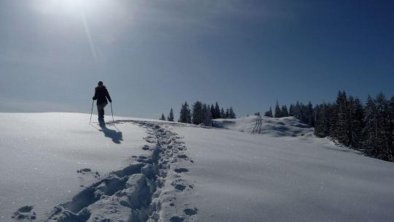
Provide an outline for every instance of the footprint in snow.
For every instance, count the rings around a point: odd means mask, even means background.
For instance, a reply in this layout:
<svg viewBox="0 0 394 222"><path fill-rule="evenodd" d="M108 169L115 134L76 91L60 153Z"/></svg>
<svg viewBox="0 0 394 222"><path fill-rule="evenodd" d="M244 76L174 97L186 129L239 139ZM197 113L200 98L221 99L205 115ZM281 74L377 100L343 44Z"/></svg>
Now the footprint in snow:
<svg viewBox="0 0 394 222"><path fill-rule="evenodd" d="M184 218L179 216L174 216L170 218L170 222L183 222L184 220Z"/></svg>
<svg viewBox="0 0 394 222"><path fill-rule="evenodd" d="M186 215L191 216L196 215L198 211L198 209L196 208L193 209L189 208L187 209L185 209L184 212Z"/></svg>
<svg viewBox="0 0 394 222"><path fill-rule="evenodd" d="M96 178L100 178L100 174L96 171L94 172L89 168L82 168L84 169L77 170L77 173L84 175L90 175L95 177Z"/></svg>
<svg viewBox="0 0 394 222"><path fill-rule="evenodd" d="M176 157L183 159L187 159L188 158L187 155L183 154L180 154Z"/></svg>
<svg viewBox="0 0 394 222"><path fill-rule="evenodd" d="M35 220L36 218L36 214L33 210L33 206L23 206L16 211L12 217L13 218L19 220Z"/></svg>
<svg viewBox="0 0 394 222"><path fill-rule="evenodd" d="M184 173L190 171L188 169L184 168L177 168L173 170L177 173Z"/></svg>
<svg viewBox="0 0 394 222"><path fill-rule="evenodd" d="M150 150L150 147L147 145L145 145L141 148L144 150Z"/></svg>

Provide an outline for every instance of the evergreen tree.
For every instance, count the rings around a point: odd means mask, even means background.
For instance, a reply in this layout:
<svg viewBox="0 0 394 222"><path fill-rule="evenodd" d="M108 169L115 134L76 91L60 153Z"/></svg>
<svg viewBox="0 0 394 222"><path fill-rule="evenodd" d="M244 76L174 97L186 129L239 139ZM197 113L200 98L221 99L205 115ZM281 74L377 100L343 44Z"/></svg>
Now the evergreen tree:
<svg viewBox="0 0 394 222"><path fill-rule="evenodd" d="M226 116L225 112L223 108L221 108L220 111L220 118L221 118L225 119L226 117Z"/></svg>
<svg viewBox="0 0 394 222"><path fill-rule="evenodd" d="M203 121L202 123L206 126L212 126L212 118L211 107L210 107L205 104L203 104L202 112L203 114Z"/></svg>
<svg viewBox="0 0 394 222"><path fill-rule="evenodd" d="M172 121L173 123L174 119L174 115L173 110L171 107L169 114L167 118L168 121Z"/></svg>
<svg viewBox="0 0 394 222"><path fill-rule="evenodd" d="M338 137L337 127L338 115L338 107L336 103L334 104L332 104L329 109L329 133L330 131L329 136L333 139L337 139Z"/></svg>
<svg viewBox="0 0 394 222"><path fill-rule="evenodd" d="M323 104L315 107L315 117L316 115L315 123L314 134L318 137L325 137L329 135L329 115L327 115L328 111L328 106L327 104Z"/></svg>
<svg viewBox="0 0 394 222"><path fill-rule="evenodd" d="M289 115L289 113L286 105L283 105L281 109L281 113L282 117L288 117Z"/></svg>
<svg viewBox="0 0 394 222"><path fill-rule="evenodd" d="M230 107L229 110L228 118L233 119L237 118L236 117L236 115L232 107Z"/></svg>
<svg viewBox="0 0 394 222"><path fill-rule="evenodd" d="M180 115L179 122L186 123L191 123L191 112L188 104L187 103L186 101L185 104L182 104L181 111L180 110Z"/></svg>
<svg viewBox="0 0 394 222"><path fill-rule="evenodd" d="M389 112L390 120L391 138L392 138L391 143L390 156L390 160L393 161L394 161L394 96L392 97L391 98L389 104Z"/></svg>
<svg viewBox="0 0 394 222"><path fill-rule="evenodd" d="M281 109L279 105L278 101L276 102L275 111L275 118L279 118L283 116L282 115Z"/></svg>
<svg viewBox="0 0 394 222"><path fill-rule="evenodd" d="M305 109L306 109L305 116L305 123L306 123L311 126L314 127L315 125L315 118L313 106L311 102L308 102L308 104Z"/></svg>
<svg viewBox="0 0 394 222"><path fill-rule="evenodd" d="M223 118L227 119L230 118L230 110L231 109L227 108L225 113L225 117Z"/></svg>
<svg viewBox="0 0 394 222"><path fill-rule="evenodd" d="M297 119L301 120L302 114L301 103L298 101L297 100L294 110L294 115Z"/></svg>
<svg viewBox="0 0 394 222"><path fill-rule="evenodd" d="M198 101L196 101L193 106L192 119L192 123L197 125L203 123L204 117L205 115L203 111L203 106L202 102Z"/></svg>
<svg viewBox="0 0 394 222"><path fill-rule="evenodd" d="M377 155L376 156L381 159L387 160L391 159L391 152L392 136L390 119L389 104L387 100L384 95L381 93L376 97L377 120L378 127L377 142L375 149L377 151Z"/></svg>
<svg viewBox="0 0 394 222"><path fill-rule="evenodd" d="M221 113L220 108L218 102L215 103L214 112L212 114L212 118L215 119L221 118Z"/></svg>
<svg viewBox="0 0 394 222"><path fill-rule="evenodd" d="M336 104L337 108L337 121L335 126L336 136L335 138L341 143L347 146L350 144L350 137L349 139L350 131L349 121L348 110L348 105L346 93L343 91L344 92L339 91L337 98Z"/></svg>
<svg viewBox="0 0 394 222"><path fill-rule="evenodd" d="M363 130L363 138L364 136L363 145L363 149L370 155L374 155L376 154L374 148L377 143L378 125L377 114L377 110L376 105L374 101L371 97L372 96L368 96L368 98L364 113L365 114L364 118L364 122L365 126Z"/></svg>
<svg viewBox="0 0 394 222"><path fill-rule="evenodd" d="M210 106L210 112L211 118L212 120L215 112L215 108L213 104Z"/></svg>
<svg viewBox="0 0 394 222"><path fill-rule="evenodd" d="M164 120L162 121L166 120L164 114L162 114L159 120Z"/></svg>
<svg viewBox="0 0 394 222"><path fill-rule="evenodd" d="M271 106L269 110L265 112L264 116L269 117L273 117L272 109Z"/></svg>
<svg viewBox="0 0 394 222"><path fill-rule="evenodd" d="M349 131L349 138L350 146L353 148L357 149L361 147L362 137L363 122L364 114L363 106L358 98L349 97L349 121L350 119L349 126L350 130Z"/></svg>
<svg viewBox="0 0 394 222"><path fill-rule="evenodd" d="M295 116L295 107L292 103L289 108L289 116Z"/></svg>

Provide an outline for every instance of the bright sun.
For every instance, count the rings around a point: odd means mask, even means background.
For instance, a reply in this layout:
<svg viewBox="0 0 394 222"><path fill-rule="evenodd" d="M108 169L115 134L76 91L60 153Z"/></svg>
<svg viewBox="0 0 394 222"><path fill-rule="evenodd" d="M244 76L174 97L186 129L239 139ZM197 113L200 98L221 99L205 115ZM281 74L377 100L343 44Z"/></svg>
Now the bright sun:
<svg viewBox="0 0 394 222"><path fill-rule="evenodd" d="M41 11L48 14L52 14L72 16L80 16L81 13L92 13L96 12L101 9L105 8L105 4L109 2L108 0L37 0L40 11Z"/></svg>

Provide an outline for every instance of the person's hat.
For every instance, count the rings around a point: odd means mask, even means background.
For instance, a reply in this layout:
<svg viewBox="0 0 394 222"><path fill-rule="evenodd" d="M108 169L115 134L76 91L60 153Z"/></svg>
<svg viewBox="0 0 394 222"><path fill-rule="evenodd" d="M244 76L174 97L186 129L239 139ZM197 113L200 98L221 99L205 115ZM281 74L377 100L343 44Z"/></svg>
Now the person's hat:
<svg viewBox="0 0 394 222"><path fill-rule="evenodd" d="M100 80L98 83L99 86L102 86L103 84L102 80L101 82Z"/></svg>

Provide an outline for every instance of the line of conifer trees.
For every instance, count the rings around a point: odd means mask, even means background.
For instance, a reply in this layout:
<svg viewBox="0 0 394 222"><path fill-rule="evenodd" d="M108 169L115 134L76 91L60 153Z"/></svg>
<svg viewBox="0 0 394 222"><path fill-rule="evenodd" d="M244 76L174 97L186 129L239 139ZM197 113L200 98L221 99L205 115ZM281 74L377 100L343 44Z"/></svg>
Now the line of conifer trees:
<svg viewBox="0 0 394 222"><path fill-rule="evenodd" d="M319 137L329 137L338 142L353 149L359 150L370 156L389 161L394 161L394 96L388 99L381 93L374 98L369 96L365 105L357 97L347 96L345 91L339 91L335 103L324 103L313 106L310 102L306 105L298 102L290 107L287 116L286 114L287 106L280 107L277 102L275 109L275 117L293 116L297 118L302 122L314 127L314 134ZM272 108L264 114L272 117Z"/></svg>
<svg viewBox="0 0 394 222"><path fill-rule="evenodd" d="M215 105L208 105L200 101L196 101L190 109L189 104L186 102L181 106L180 115L178 122L185 123L192 123L197 125L202 124L208 126L212 126L212 120L221 118L226 119L235 119L236 115L232 107L225 109L219 106L218 102L215 103ZM170 112L167 118L168 121L174 121L173 109L171 108ZM160 120L167 120L163 113Z"/></svg>

